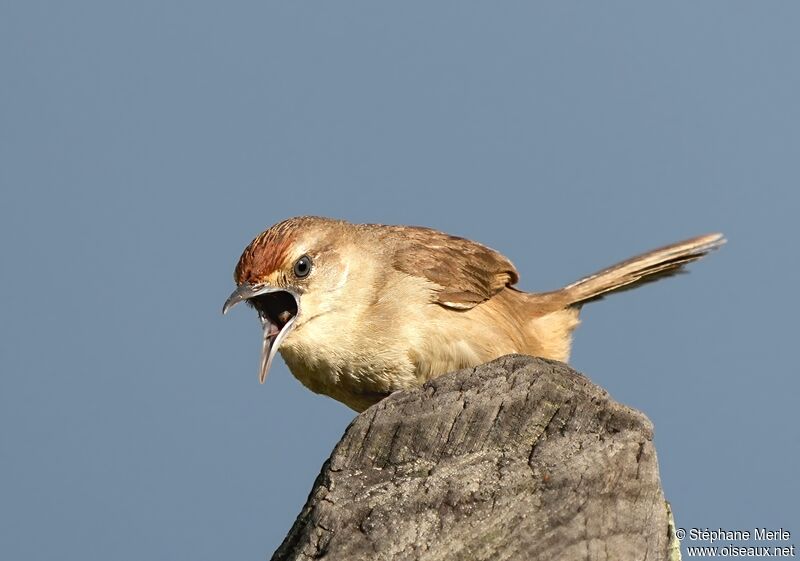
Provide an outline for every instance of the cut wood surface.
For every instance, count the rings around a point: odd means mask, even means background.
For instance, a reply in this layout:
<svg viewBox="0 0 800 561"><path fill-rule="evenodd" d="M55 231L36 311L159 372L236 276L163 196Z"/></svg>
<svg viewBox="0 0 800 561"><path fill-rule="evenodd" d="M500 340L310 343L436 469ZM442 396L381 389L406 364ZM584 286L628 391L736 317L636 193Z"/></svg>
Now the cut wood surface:
<svg viewBox="0 0 800 561"><path fill-rule="evenodd" d="M661 489L651 423L643 414L610 400L608 393L562 363L511 354L482 366L436 378L420 389L397 392L356 417L323 466L306 504L272 560L576 560L642 561L680 558L677 547L670 539L669 512Z"/></svg>

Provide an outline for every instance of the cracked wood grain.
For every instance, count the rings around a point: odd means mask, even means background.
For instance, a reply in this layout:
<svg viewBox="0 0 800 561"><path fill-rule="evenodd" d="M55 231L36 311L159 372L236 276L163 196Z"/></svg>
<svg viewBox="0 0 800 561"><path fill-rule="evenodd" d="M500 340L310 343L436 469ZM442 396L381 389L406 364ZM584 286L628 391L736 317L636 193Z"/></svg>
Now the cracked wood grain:
<svg viewBox="0 0 800 561"><path fill-rule="evenodd" d="M676 547L670 543L669 514L660 485L651 424L643 414L612 401L605 391L562 363L511 354L480 367L436 378L418 390L397 392L355 418L322 468L306 504L272 560L519 560L667 560Z"/></svg>

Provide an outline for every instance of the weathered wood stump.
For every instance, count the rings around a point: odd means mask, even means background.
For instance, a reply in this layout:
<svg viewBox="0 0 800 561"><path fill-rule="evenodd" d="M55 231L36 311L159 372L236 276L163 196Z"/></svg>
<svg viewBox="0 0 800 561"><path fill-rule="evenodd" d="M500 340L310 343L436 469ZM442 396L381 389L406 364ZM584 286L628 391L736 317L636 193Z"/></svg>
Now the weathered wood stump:
<svg viewBox="0 0 800 561"><path fill-rule="evenodd" d="M439 377L417 390L397 392L355 418L324 465L305 506L272 560L548 560L673 560L679 554L671 533L670 517L660 484L651 423L643 414L610 400L608 393L562 363L512 354L476 368Z"/></svg>

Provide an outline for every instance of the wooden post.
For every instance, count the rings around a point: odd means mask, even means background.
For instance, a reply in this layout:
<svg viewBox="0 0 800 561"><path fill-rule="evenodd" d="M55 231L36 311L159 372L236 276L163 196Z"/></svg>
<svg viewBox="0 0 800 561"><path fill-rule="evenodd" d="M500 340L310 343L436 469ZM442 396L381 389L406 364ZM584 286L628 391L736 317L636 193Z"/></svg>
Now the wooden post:
<svg viewBox="0 0 800 561"><path fill-rule="evenodd" d="M437 378L420 389L395 393L355 418L325 463L306 504L272 560L467 560L471 561L536 560L663 560L680 558L660 483L650 421L643 414L610 400L608 393L562 363L511 354L482 366Z"/></svg>

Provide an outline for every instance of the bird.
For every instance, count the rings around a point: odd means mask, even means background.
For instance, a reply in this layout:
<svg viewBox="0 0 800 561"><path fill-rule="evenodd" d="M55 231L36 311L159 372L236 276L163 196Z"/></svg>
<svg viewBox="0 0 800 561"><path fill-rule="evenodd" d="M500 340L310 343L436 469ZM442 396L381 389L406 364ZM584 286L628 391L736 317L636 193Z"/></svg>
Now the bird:
<svg viewBox="0 0 800 561"><path fill-rule="evenodd" d="M695 237L638 255L550 292L525 292L516 287L520 274L508 258L483 244L426 227L398 225L356 224L344 220L302 215L275 224L253 239L242 253L234 272L236 288L223 305L223 314L242 301L256 309L263 331L259 379L263 384L278 351L294 376L311 391L329 396L360 413L395 391L418 387L433 378L460 369L474 367L507 354L517 353L567 362L583 305L683 271L685 266L718 248L727 240L719 233Z"/></svg>

